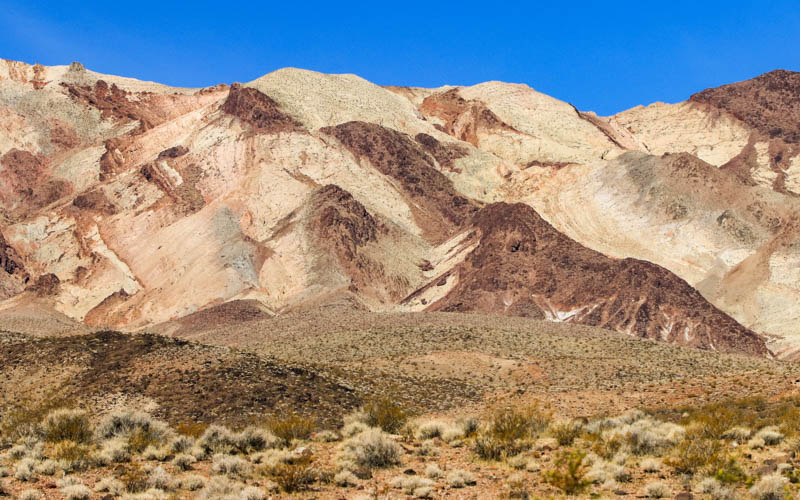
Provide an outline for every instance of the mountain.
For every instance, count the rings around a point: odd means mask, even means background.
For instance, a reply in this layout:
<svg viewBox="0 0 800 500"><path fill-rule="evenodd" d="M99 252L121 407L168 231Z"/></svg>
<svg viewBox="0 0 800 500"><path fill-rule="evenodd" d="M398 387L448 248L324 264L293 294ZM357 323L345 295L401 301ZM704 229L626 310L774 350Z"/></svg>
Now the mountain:
<svg viewBox="0 0 800 500"><path fill-rule="evenodd" d="M188 90L95 73L78 64L50 67L0 60L0 321L35 307L91 327L139 330L189 317L235 316L237 311L270 316L335 304L362 311L469 311L584 323L633 335L726 352L768 355L767 345L788 358L800 344L796 329L798 309L796 154L792 121L777 110L797 107L795 75L782 73L698 94L685 103L633 109L612 117L598 117L521 85L491 82L474 86L431 89L377 86L353 75L328 75L290 68L276 71L249 83Z"/></svg>

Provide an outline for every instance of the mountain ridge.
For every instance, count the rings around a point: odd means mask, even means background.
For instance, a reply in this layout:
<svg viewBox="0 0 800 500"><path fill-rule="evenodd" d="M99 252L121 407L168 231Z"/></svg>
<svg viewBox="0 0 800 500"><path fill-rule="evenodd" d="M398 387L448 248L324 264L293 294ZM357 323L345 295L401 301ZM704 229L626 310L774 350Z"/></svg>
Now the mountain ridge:
<svg viewBox="0 0 800 500"><path fill-rule="evenodd" d="M331 75L286 68L244 84L220 85L203 89L178 89L90 72L78 65L45 68L0 60L0 129L10 132L0 142L1 247L0 310L12 311L36 295L61 313L87 324L137 330L231 301L254 300L273 313L344 300L371 311L434 309L453 302L470 278L459 271L476 256L487 228L470 224L505 203L522 203L550 229L571 240L566 256L599 249L593 262L613 257L625 262L647 261L681 291L659 295L668 309L689 299L671 323L640 308L655 306L659 285L646 293L630 282L613 285L626 299L609 299L602 320L575 313L567 319L700 347L768 355L764 342L751 328L768 335L779 354L791 356L797 347L790 321L800 313L798 289L770 270L770 265L790 269L798 254L793 219L799 212L794 203L797 150L761 141L737 116L705 103L666 105L630 110L611 117L597 117L522 85L489 82L471 87L420 89L379 87L353 75ZM748 215L723 218L727 227L751 238L729 240L717 217L695 215L684 201L670 202L672 241L683 253L645 252L631 245L640 235L623 229L621 241L599 234L587 224L610 226L622 222L616 209L582 213L586 206L615 198L608 165L636 162L630 150L653 160L645 168L680 168L659 150L705 157L722 174L744 171L725 165L750 147L756 160L744 161L751 182L721 194L713 184L703 184L697 212L719 211L721 197L743 193L754 200L740 209ZM541 307L525 280L515 293L479 310L493 314L527 310L559 319L578 306L597 307L593 300ZM735 298L708 285L709 276L760 273L768 275L751 296ZM509 264L514 270L565 269L559 254ZM787 296L778 322L764 323L764 299L780 293ZM625 217L642 222L659 213L634 200ZM727 244L731 256L721 266L709 259L683 264ZM709 234L696 242L676 231L680 220L695 226L692 234ZM737 267L760 250L765 265ZM670 177L666 173L642 200L654 198ZM594 178L601 189L588 197L580 191ZM568 289L567 278L555 278L551 287ZM595 277L585 271L577 283L591 283ZM495 280L490 272L477 270L481 280ZM780 232L782 243L767 244ZM701 122L714 125L698 134ZM691 332L677 335L678 323ZM575 196L570 205L554 203Z"/></svg>

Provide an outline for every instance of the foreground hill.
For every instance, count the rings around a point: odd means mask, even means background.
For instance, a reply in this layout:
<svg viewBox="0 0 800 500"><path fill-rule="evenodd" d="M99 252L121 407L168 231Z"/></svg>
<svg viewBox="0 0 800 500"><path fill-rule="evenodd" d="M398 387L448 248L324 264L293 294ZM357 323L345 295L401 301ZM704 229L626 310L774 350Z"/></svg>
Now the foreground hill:
<svg viewBox="0 0 800 500"><path fill-rule="evenodd" d="M668 236L637 229L661 213L603 180L603 189L590 191L585 183L645 155L643 179L658 165L675 163L658 157L633 123L662 122L645 113L600 119L521 85L492 82L467 88L420 89L379 87L352 75L326 75L295 69L280 70L244 85L181 89L93 73L80 66L46 67L3 60L0 64L0 127L8 132L0 139L0 268L0 314L13 316L34 302L49 315L57 313L90 326L141 329L234 301L258 304L259 314L275 315L335 303L370 311L467 311L535 317L600 326L633 335L722 351L768 355L764 340L754 332L775 334L791 352L793 330L788 327L797 310L792 219L796 213L791 190L744 179L740 167L714 170L724 180L675 186L668 171L647 191L696 189L707 216L697 217L679 202L670 208L698 229L680 234L678 222ZM705 102L683 118L669 114L680 134L663 148L680 149L730 136L725 155L704 158L731 161L742 131L757 126L733 111L714 108L721 129L696 138L696 113L712 113ZM721 185L744 205L723 218ZM729 253L720 264L703 257L718 250L716 239ZM614 227L616 232L596 234L594 227ZM651 244L663 239L679 250ZM611 210L594 205L610 199ZM792 186L790 172L782 186Z"/></svg>

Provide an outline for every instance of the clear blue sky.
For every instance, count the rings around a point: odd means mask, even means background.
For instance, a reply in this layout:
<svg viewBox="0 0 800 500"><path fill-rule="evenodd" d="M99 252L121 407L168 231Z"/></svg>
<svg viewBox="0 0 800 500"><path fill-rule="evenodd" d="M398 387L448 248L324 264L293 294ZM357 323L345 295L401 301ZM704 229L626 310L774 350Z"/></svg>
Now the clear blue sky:
<svg viewBox="0 0 800 500"><path fill-rule="evenodd" d="M514 5L501 1L463 2L372 2L364 3L292 1L272 2L227 1L178 3L145 1L72 2L43 0L0 0L0 57L52 65L79 61L92 70L181 86L201 86L251 80L278 68L292 66L332 73L355 73L378 84L437 86L445 84L472 84L489 80L521 82L587 110L607 114L654 101L677 102L702 89L748 78L778 68L800 71L800 0L754 1L672 1L524 2Z"/></svg>

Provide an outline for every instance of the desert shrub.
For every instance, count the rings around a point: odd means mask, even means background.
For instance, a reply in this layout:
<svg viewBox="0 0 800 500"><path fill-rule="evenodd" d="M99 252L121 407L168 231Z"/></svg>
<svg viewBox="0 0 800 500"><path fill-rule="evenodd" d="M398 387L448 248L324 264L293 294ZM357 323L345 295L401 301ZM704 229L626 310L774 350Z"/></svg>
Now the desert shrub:
<svg viewBox="0 0 800 500"><path fill-rule="evenodd" d="M253 486L248 486L243 489L240 495L241 500L265 500L267 496L265 492L261 489Z"/></svg>
<svg viewBox="0 0 800 500"><path fill-rule="evenodd" d="M759 439L763 441L766 446L770 446L778 444L786 437L778 430L777 426L769 426L764 428L763 428L756 433L753 439Z"/></svg>
<svg viewBox="0 0 800 500"><path fill-rule="evenodd" d="M570 446L579 435L580 437L583 427L580 422L573 420L567 420L565 421L559 421L550 425L549 432L557 441L560 446Z"/></svg>
<svg viewBox="0 0 800 500"><path fill-rule="evenodd" d="M661 460L654 458L647 458L641 462L641 467L644 472L651 473L660 472L662 465Z"/></svg>
<svg viewBox="0 0 800 500"><path fill-rule="evenodd" d="M438 421L425 421L418 426L415 432L416 439L425 440L441 437L443 432L447 427L446 423Z"/></svg>
<svg viewBox="0 0 800 500"><path fill-rule="evenodd" d="M518 473L516 473L509 477L506 483L509 498L528 500L531 497L526 485L524 476Z"/></svg>
<svg viewBox="0 0 800 500"><path fill-rule="evenodd" d="M368 425L362 422L354 421L348 423L344 425L341 431L342 436L345 438L353 437L371 428Z"/></svg>
<svg viewBox="0 0 800 500"><path fill-rule="evenodd" d="M343 442L341 448L341 455L344 460L356 464L357 466L369 468L380 468L392 466L399 463L402 452L400 446L386 434L377 429L370 429Z"/></svg>
<svg viewBox="0 0 800 500"><path fill-rule="evenodd" d="M24 445L20 444L14 446L9 449L8 455L10 459L16 460L20 459L26 456L28 451Z"/></svg>
<svg viewBox="0 0 800 500"><path fill-rule="evenodd" d="M709 477L702 480L698 485L698 489L701 493L708 494L712 500L735 500L736 496L734 492L722 485L719 481L714 478Z"/></svg>
<svg viewBox="0 0 800 500"><path fill-rule="evenodd" d="M100 441L118 437L128 438L133 450L140 453L148 445L160 444L172 436L173 432L166 423L155 419L147 413L129 409L124 409L113 412L101 420L95 431L96 436Z"/></svg>
<svg viewBox="0 0 800 500"><path fill-rule="evenodd" d="M70 475L66 475L56 481L56 486L59 488L63 488L67 486L74 485L78 485L83 484L79 478L75 476Z"/></svg>
<svg viewBox="0 0 800 500"><path fill-rule="evenodd" d="M91 490L87 486L80 484L75 484L73 485L66 486L61 489L62 496L64 496L65 500L89 500L91 496Z"/></svg>
<svg viewBox="0 0 800 500"><path fill-rule="evenodd" d="M188 452L195 444L195 440L189 436L181 435L177 435L172 439L168 445L168 449L175 454L179 454Z"/></svg>
<svg viewBox="0 0 800 500"><path fill-rule="evenodd" d="M425 441L415 450L415 454L422 456L435 456L439 454L439 449L435 445L434 440L430 439Z"/></svg>
<svg viewBox="0 0 800 500"><path fill-rule="evenodd" d="M245 460L235 455L215 454L212 460L212 471L216 474L222 474L230 477L241 476L247 473L249 469L249 463Z"/></svg>
<svg viewBox="0 0 800 500"><path fill-rule="evenodd" d="M19 500L38 500L42 498L42 494L39 490L33 489L28 489L21 492L19 496Z"/></svg>
<svg viewBox="0 0 800 500"><path fill-rule="evenodd" d="M53 476L62 469L62 464L55 460L47 459L38 464L36 468L37 472L44 475L49 476Z"/></svg>
<svg viewBox="0 0 800 500"><path fill-rule="evenodd" d="M781 500L787 497L789 490L789 481L783 476L776 474L773 474L762 477L749 491L752 496L759 500Z"/></svg>
<svg viewBox="0 0 800 500"><path fill-rule="evenodd" d="M192 469L192 465L197 461L192 455L186 454L178 454L172 461L173 465L180 470L185 471Z"/></svg>
<svg viewBox="0 0 800 500"><path fill-rule="evenodd" d="M578 451L573 451L569 452L562 452L555 461L556 468L545 471L543 475L545 482L561 490L568 495L572 495L582 493L591 483L586 477L587 470L584 461L585 457L585 453Z"/></svg>
<svg viewBox="0 0 800 500"><path fill-rule="evenodd" d="M172 454L170 448L166 446L157 447L152 445L148 445L142 453L142 457L146 460L153 460L162 462L166 461L171 458Z"/></svg>
<svg viewBox="0 0 800 500"><path fill-rule="evenodd" d="M334 484L341 487L345 487L352 486L357 484L357 477L351 471L347 470L342 470L335 475L333 479Z"/></svg>
<svg viewBox="0 0 800 500"><path fill-rule="evenodd" d="M470 472L461 469L457 469L450 472L447 476L447 483L450 487L455 488L462 488L466 486L477 484Z"/></svg>
<svg viewBox="0 0 800 500"><path fill-rule="evenodd" d="M315 481L316 477L315 471L312 465L312 458L308 455L304 455L287 463L280 463L268 469L268 473L281 490L287 493L291 493L306 490Z"/></svg>
<svg viewBox="0 0 800 500"><path fill-rule="evenodd" d="M203 477L199 475L195 474L191 474L180 478L176 480L175 484L177 488L190 491L195 491L203 488L205 481Z"/></svg>
<svg viewBox="0 0 800 500"><path fill-rule="evenodd" d="M620 439L629 446L632 452L637 455L657 454L678 443L684 439L686 432L683 427L672 423L662 422L649 418L641 418L630 424L625 424L606 431L605 440Z"/></svg>
<svg viewBox="0 0 800 500"><path fill-rule="evenodd" d="M391 480L390 484L395 488L402 489L404 493L420 498L424 498L430 493L430 489L433 485L432 481L428 479L416 476L397 476Z"/></svg>
<svg viewBox="0 0 800 500"><path fill-rule="evenodd" d="M426 466L425 473L426 477L432 479L436 479L442 477L444 473L437 463L431 463Z"/></svg>
<svg viewBox="0 0 800 500"><path fill-rule="evenodd" d="M240 432L234 435L235 444L238 451L243 454L248 454L261 451L268 448L273 448L279 445L287 439L280 438L274 434L264 429L253 426L248 426Z"/></svg>
<svg viewBox="0 0 800 500"><path fill-rule="evenodd" d="M267 422L267 428L277 437L288 443L295 440L305 440L309 438L316 428L317 424L315 419L304 417L293 412L290 412L283 416L270 418Z"/></svg>
<svg viewBox="0 0 800 500"><path fill-rule="evenodd" d="M31 400L26 400L5 410L0 421L0 444L9 444L15 442L24 437L30 437L39 435L41 429L40 424L47 415L56 409L68 407L67 401L54 393L46 396L37 401Z"/></svg>
<svg viewBox="0 0 800 500"><path fill-rule="evenodd" d="M647 484L644 489L644 495L648 498L662 498L666 497L670 495L670 490L668 486L662 482L658 481L656 482L652 482Z"/></svg>
<svg viewBox="0 0 800 500"><path fill-rule="evenodd" d="M83 470L89 467L92 461L92 452L89 446L71 441L63 441L55 444L53 451L54 458L59 461L64 470L70 472Z"/></svg>
<svg viewBox="0 0 800 500"><path fill-rule="evenodd" d="M738 464L734 458L730 457L727 460L723 459L718 460L714 465L713 477L720 482L724 484L732 484L744 482L748 479L745 471Z"/></svg>
<svg viewBox="0 0 800 500"><path fill-rule="evenodd" d="M460 426L453 426L451 427L447 427L442 431L441 436L442 440L449 444L456 444L456 442L466 437L464 429Z"/></svg>
<svg viewBox="0 0 800 500"><path fill-rule="evenodd" d="M630 480L630 475L624 466L603 460L596 460L591 466L586 474L586 479L594 483L603 483L610 480L625 482Z"/></svg>
<svg viewBox="0 0 800 500"><path fill-rule="evenodd" d="M164 490L168 490L172 479L163 467L159 466L151 470L148 476L147 483L150 488L154 488Z"/></svg>
<svg viewBox="0 0 800 500"><path fill-rule="evenodd" d="M669 457L665 458L665 463L673 468L679 473L691 475L700 472L714 469L720 464L722 444L719 440L711 438L705 438L695 435L690 435L676 446L672 450Z"/></svg>
<svg viewBox="0 0 800 500"><path fill-rule="evenodd" d="M235 434L226 427L218 425L212 425L207 427L201 436L197 440L196 444L200 448L207 454L226 453L233 453L237 451L237 442Z"/></svg>
<svg viewBox="0 0 800 500"><path fill-rule="evenodd" d="M125 486L125 488L128 492L135 493L146 491L148 484L148 476L144 470L139 464L134 462L124 472L120 479Z"/></svg>
<svg viewBox="0 0 800 500"><path fill-rule="evenodd" d="M31 458L24 458L18 463L16 467L14 476L17 480L25 482L29 481L35 477L36 471L36 461Z"/></svg>
<svg viewBox="0 0 800 500"><path fill-rule="evenodd" d="M313 440L319 442L337 442L340 438L339 434L334 431L330 430L323 430L318 432L313 435Z"/></svg>
<svg viewBox="0 0 800 500"><path fill-rule="evenodd" d="M399 399L389 395L385 395L370 399L365 404L362 409L365 416L363 422L371 427L377 427L388 433L397 433L405 424L411 416L410 412L399 403Z"/></svg>
<svg viewBox="0 0 800 500"><path fill-rule="evenodd" d="M208 481L200 492L197 498L201 500L207 500L230 499L238 498L242 491L242 484L240 483L234 482L227 478L222 476L217 476Z"/></svg>
<svg viewBox="0 0 800 500"><path fill-rule="evenodd" d="M117 496L121 494L125 491L125 486L123 482L118 479L114 478L103 478L97 482L94 489L96 492L107 493Z"/></svg>
<svg viewBox="0 0 800 500"><path fill-rule="evenodd" d="M527 466L529 458L521 455L517 455L517 456L509 458L506 462L507 465L513 469L518 470L524 470Z"/></svg>
<svg viewBox="0 0 800 500"><path fill-rule="evenodd" d="M181 435L193 439L197 439L204 433L208 426L207 424L194 422L180 422L175 427L176 432Z"/></svg>
<svg viewBox="0 0 800 500"><path fill-rule="evenodd" d="M464 437L468 438L472 436L479 430L480 424L479 420L474 417L466 417L468 418L459 419L456 423L458 428L462 430Z"/></svg>
<svg viewBox="0 0 800 500"><path fill-rule="evenodd" d="M722 436L723 438L733 440L739 442L744 442L749 439L752 434L751 430L744 427L738 426L729 429L724 432Z"/></svg>
<svg viewBox="0 0 800 500"><path fill-rule="evenodd" d="M71 441L84 444L91 442L93 433L90 423L88 414L82 410L62 408L52 411L46 415L42 423L42 435L45 440L52 443L63 441Z"/></svg>
<svg viewBox="0 0 800 500"><path fill-rule="evenodd" d="M530 440L534 438L548 426L550 418L549 414L543 412L536 406L518 408L503 408L490 413L483 428L475 439L473 450L479 458L486 460L501 460L513 456L530 447Z"/></svg>
<svg viewBox="0 0 800 500"><path fill-rule="evenodd" d="M98 461L103 464L118 463L128 462L131 458L128 441L123 438L113 438L104 442L97 456Z"/></svg>

